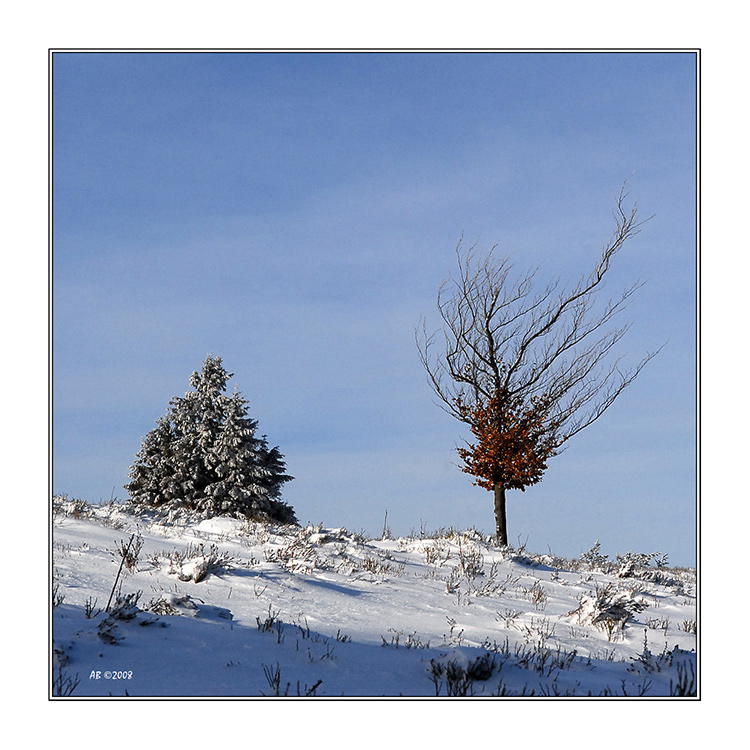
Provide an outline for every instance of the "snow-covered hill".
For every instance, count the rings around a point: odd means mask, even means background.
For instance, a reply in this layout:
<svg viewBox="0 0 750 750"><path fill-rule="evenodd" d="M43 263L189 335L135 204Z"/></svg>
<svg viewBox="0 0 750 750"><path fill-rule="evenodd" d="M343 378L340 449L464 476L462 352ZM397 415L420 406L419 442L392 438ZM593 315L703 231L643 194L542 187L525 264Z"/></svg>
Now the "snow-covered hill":
<svg viewBox="0 0 750 750"><path fill-rule="evenodd" d="M94 506L56 497L53 518L52 696L299 696L314 697L395 696L694 696L697 691L695 570L667 568L658 555L627 554L611 562L596 548L574 561L494 546L476 530L414 533L406 538L367 539L341 528L267 526L223 517L203 521L134 514L120 505Z"/></svg>

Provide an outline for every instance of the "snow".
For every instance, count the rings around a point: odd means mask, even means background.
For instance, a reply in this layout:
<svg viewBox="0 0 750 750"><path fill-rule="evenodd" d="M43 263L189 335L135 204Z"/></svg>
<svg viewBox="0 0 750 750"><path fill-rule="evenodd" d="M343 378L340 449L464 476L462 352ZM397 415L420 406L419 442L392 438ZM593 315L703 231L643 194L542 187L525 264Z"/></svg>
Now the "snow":
<svg viewBox="0 0 750 750"><path fill-rule="evenodd" d="M189 522L135 514L118 505L92 506L57 503L53 519L52 693L72 697L242 697L491 696L663 697L693 691L698 682L695 571L642 564L650 558L631 556L618 565L598 558L598 566L509 548L499 549L476 530L416 534L407 538L368 539L341 528L272 526L225 518ZM109 613L105 610L131 534L138 560L126 559Z"/></svg>

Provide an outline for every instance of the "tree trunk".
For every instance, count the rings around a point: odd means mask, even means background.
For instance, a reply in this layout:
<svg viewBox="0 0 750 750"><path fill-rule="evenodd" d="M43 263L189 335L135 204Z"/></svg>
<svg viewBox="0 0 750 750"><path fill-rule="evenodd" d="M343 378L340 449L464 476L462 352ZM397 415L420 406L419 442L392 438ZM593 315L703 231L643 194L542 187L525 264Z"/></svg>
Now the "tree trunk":
<svg viewBox="0 0 750 750"><path fill-rule="evenodd" d="M501 546L507 546L508 542L507 537L506 508L505 488L500 484L494 484L494 509L495 515L497 543Z"/></svg>

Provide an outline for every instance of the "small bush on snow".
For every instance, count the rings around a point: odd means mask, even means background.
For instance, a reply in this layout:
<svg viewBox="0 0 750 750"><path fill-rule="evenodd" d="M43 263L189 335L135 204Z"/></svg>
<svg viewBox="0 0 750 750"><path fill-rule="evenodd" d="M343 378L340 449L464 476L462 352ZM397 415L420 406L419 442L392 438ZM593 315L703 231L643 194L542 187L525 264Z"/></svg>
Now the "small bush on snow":
<svg viewBox="0 0 750 750"><path fill-rule="evenodd" d="M177 576L179 580L184 581L200 582L210 575L215 574L229 568L233 560L232 555L220 551L214 543L206 550L202 542L196 546L191 543L183 550L176 550L165 555L168 565L167 574ZM151 560L157 567L160 563L160 555L155 555Z"/></svg>
<svg viewBox="0 0 750 750"><path fill-rule="evenodd" d="M435 688L435 695L439 696L444 687L447 696L454 697L465 697L474 695L474 681L487 681L492 675L495 668L495 655L487 652L462 665L459 658L443 661L431 659L429 663L428 675Z"/></svg>
<svg viewBox="0 0 750 750"><path fill-rule="evenodd" d="M174 616L181 615L194 617L198 615L199 609L189 594L183 595L171 592L166 592L157 597L151 599L145 609L148 611L158 615Z"/></svg>
<svg viewBox="0 0 750 750"><path fill-rule="evenodd" d="M144 627L157 622L158 618L138 608L138 602L142 593L141 590L127 595L118 595L107 616L98 623L97 630L97 636L107 643L114 645L124 639L117 626L123 622L132 622Z"/></svg>
<svg viewBox="0 0 750 750"><path fill-rule="evenodd" d="M641 611L647 607L647 603L643 599L635 597L631 592L618 589L612 584L607 584L601 587L597 585L593 595L582 594L579 600L579 606L567 616L577 615L579 622L593 625L607 632L609 641L613 639L617 630L623 630L626 623L634 613Z"/></svg>
<svg viewBox="0 0 750 750"><path fill-rule="evenodd" d="M58 495L54 495L52 499L52 508L54 517L60 515L77 519L87 518L93 515L93 509L86 501L76 498L69 498L66 493Z"/></svg>
<svg viewBox="0 0 750 750"><path fill-rule="evenodd" d="M127 544L124 540L121 540L115 550L110 552L113 557L122 561L125 568L131 573L136 571L139 556L143 546L144 541L141 535L137 534L131 538Z"/></svg>
<svg viewBox="0 0 750 750"><path fill-rule="evenodd" d="M585 569L590 570L602 570L607 571L611 565L608 559L608 556L601 553L600 543L598 539L590 550L580 555L578 559L579 565Z"/></svg>
<svg viewBox="0 0 750 750"><path fill-rule="evenodd" d="M58 697L67 697L71 695L80 682L78 674L73 677L66 673L62 666L53 667L52 692L53 696Z"/></svg>

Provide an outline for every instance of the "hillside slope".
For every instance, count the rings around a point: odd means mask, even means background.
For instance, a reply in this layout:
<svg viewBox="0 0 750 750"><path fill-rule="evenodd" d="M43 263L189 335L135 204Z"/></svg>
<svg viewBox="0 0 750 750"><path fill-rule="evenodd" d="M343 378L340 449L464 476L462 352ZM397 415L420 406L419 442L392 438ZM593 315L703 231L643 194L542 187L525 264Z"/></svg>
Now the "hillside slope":
<svg viewBox="0 0 750 750"><path fill-rule="evenodd" d="M120 505L96 506L56 497L53 519L52 696L103 696L286 696L347 697L370 696L680 696L696 694L696 571L666 568L656 555L628 555L611 562L595 549L574 561L495 547L477 531L416 533L407 538L371 540L343 529L275 527L220 517L204 521L132 514ZM104 612L117 578L109 612Z"/></svg>

